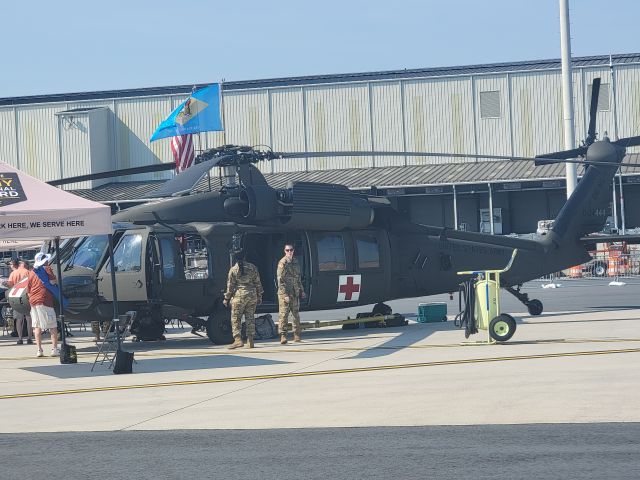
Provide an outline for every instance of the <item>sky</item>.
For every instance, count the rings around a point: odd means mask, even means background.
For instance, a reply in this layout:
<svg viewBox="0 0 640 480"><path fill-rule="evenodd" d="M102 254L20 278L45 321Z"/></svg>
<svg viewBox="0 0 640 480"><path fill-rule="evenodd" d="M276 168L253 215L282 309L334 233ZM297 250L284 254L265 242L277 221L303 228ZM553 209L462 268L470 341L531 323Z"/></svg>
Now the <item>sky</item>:
<svg viewBox="0 0 640 480"><path fill-rule="evenodd" d="M195 84L323 74L351 73L560 58L559 0L325 0L321 1L261 0L206 1L202 0L112 0L99 2L71 0L25 0L0 3L0 23L4 40L0 60L0 98L20 96ZM640 53L637 20L640 16L640 0L569 0L573 56Z"/></svg>

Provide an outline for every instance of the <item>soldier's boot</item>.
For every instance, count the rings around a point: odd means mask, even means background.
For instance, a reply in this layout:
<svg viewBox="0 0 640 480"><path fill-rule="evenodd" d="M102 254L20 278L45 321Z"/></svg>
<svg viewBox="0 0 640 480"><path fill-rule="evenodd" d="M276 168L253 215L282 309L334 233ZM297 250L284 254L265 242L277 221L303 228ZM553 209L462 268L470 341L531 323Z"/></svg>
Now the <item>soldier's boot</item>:
<svg viewBox="0 0 640 480"><path fill-rule="evenodd" d="M293 341L296 342L301 342L301 340L300 333L294 333L294 337Z"/></svg>
<svg viewBox="0 0 640 480"><path fill-rule="evenodd" d="M236 336L238 337L234 337L234 341L228 348L229 350L243 347L244 345L240 336Z"/></svg>
<svg viewBox="0 0 640 480"><path fill-rule="evenodd" d="M250 349L254 348L254 337L252 336L248 336L247 338L247 342L246 347Z"/></svg>
<svg viewBox="0 0 640 480"><path fill-rule="evenodd" d="M280 344L284 344L283 345L287 343L287 338L285 333L281 333L280 338Z"/></svg>
<svg viewBox="0 0 640 480"><path fill-rule="evenodd" d="M94 340L97 344L101 339L100 335L101 331L99 322L95 321L91 321L91 328L92 332L94 335Z"/></svg>

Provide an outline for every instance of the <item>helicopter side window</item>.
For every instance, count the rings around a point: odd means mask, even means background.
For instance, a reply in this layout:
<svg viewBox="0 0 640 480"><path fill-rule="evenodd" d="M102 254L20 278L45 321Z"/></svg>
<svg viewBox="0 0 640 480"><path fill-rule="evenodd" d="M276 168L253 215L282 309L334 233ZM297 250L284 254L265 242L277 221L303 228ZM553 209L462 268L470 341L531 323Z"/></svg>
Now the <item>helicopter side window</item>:
<svg viewBox="0 0 640 480"><path fill-rule="evenodd" d="M340 234L328 234L318 237L317 244L319 271L335 271L346 270L346 261L343 236Z"/></svg>
<svg viewBox="0 0 640 480"><path fill-rule="evenodd" d="M141 271L142 235L125 235L118 245L114 253L114 263L116 272L120 272ZM107 265L107 272L110 272L110 265Z"/></svg>
<svg viewBox="0 0 640 480"><path fill-rule="evenodd" d="M174 243L173 239L165 238L160 238L160 247L162 259L161 263L162 265L163 277L166 279L170 279L174 278L176 271L176 265L175 252L173 247Z"/></svg>
<svg viewBox="0 0 640 480"><path fill-rule="evenodd" d="M380 262L378 242L375 235L360 235L356 237L356 241L358 258L358 265L360 269L371 268L376 268L380 267Z"/></svg>

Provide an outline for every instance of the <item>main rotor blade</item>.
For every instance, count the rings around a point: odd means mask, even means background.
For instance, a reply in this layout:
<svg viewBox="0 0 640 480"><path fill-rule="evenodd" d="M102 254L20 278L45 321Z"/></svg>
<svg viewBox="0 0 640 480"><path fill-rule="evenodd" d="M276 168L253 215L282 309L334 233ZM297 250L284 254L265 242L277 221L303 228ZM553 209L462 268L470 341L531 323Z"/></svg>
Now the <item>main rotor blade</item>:
<svg viewBox="0 0 640 480"><path fill-rule="evenodd" d="M635 137L631 137L620 139L614 142L617 145L624 148L636 146L640 146L640 136L633 136Z"/></svg>
<svg viewBox="0 0 640 480"><path fill-rule="evenodd" d="M395 151L323 151L319 152L273 152L273 157L278 158L303 158L326 157L346 157L350 156L354 157L371 156L393 156L416 157L438 157L461 158L486 158L508 160L515 158L520 158L524 160L536 160L532 157L516 157L500 155L467 153L419 152Z"/></svg>
<svg viewBox="0 0 640 480"><path fill-rule="evenodd" d="M175 196L190 192L205 174L220 163L229 158L228 154L193 165L165 183L161 187L147 195L148 198L158 198Z"/></svg>
<svg viewBox="0 0 640 480"><path fill-rule="evenodd" d="M175 163L162 163L158 164L129 168L97 173L65 178L46 182L53 186L65 185L67 184L85 181L124 176L146 173L171 170L175 169Z"/></svg>
<svg viewBox="0 0 640 480"><path fill-rule="evenodd" d="M591 93L591 98L589 124L587 136L585 143L587 146L591 144L595 140L596 134L595 130L596 126L596 122L598 102L601 80L599 77L593 79Z"/></svg>
<svg viewBox="0 0 640 480"><path fill-rule="evenodd" d="M587 147L579 147L574 149L556 152L535 156L536 164L537 165L555 163L560 163L551 161L552 160L562 160L574 159L581 156L586 155ZM538 162L538 159L544 159L545 161Z"/></svg>
<svg viewBox="0 0 640 480"><path fill-rule="evenodd" d="M420 157L439 157L462 158L484 158L511 161L522 161L533 162L540 165L556 163L571 163L587 165L596 165L611 166L610 162L603 162L587 161L575 158L582 155L587 151L587 147L581 147L577 149L549 154L536 157L514 156L483 154L464 154L445 152L402 152L380 151L344 151L340 152L336 151L324 152L273 152L273 158L303 158L326 157L345 157L352 156L356 157L367 156L397 156ZM640 168L640 164L622 162L617 165ZM564 158L565 152L572 156Z"/></svg>

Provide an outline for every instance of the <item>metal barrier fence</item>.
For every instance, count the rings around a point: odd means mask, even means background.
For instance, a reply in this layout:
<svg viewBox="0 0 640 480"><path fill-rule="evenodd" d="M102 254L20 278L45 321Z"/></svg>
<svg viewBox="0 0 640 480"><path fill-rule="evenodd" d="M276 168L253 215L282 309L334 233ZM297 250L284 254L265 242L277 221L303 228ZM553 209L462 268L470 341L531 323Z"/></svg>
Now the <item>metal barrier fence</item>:
<svg viewBox="0 0 640 480"><path fill-rule="evenodd" d="M540 280L551 281L560 278L566 279L577 278L589 279L590 278L616 278L623 277L627 278L640 276L640 251L636 251L626 254L621 254L617 252L597 252L589 262L541 277Z"/></svg>

